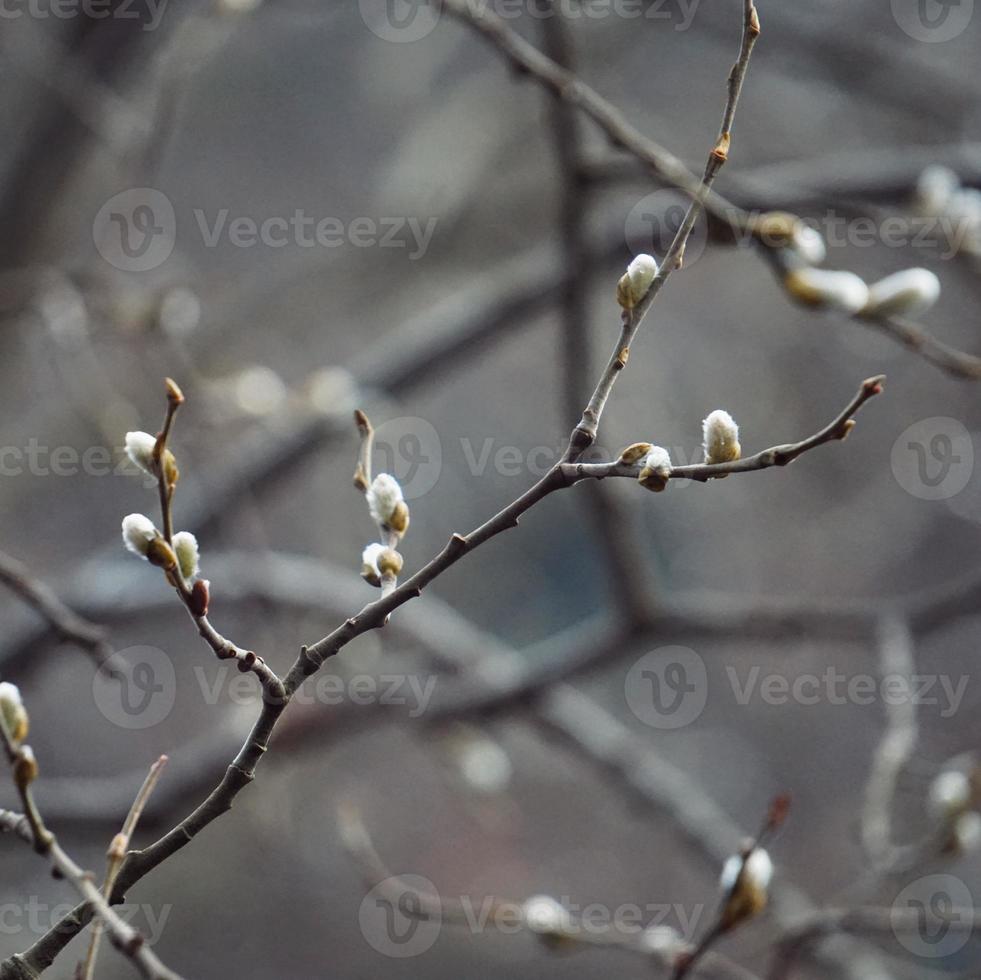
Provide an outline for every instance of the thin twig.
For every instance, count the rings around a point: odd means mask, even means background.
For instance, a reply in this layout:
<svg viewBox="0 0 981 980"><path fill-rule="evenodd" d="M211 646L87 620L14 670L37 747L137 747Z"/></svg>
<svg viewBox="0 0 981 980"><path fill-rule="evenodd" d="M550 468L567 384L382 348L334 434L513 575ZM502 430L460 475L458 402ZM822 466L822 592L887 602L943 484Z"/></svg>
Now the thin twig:
<svg viewBox="0 0 981 980"><path fill-rule="evenodd" d="M126 675L126 664L114 652L106 637L106 630L79 615L61 601L51 588L32 575L25 564L0 551L0 581L32 608L41 615L48 626L60 639L75 644L87 653L98 667L104 670L111 676L118 678Z"/></svg>
<svg viewBox="0 0 981 980"><path fill-rule="evenodd" d="M108 901L137 824L168 760L167 756L163 755L151 766L147 775L136 796L119 833L113 839L107 853L107 868L102 888L102 895ZM92 980L103 931L102 919L97 919L94 925L85 961L80 967L80 980Z"/></svg>

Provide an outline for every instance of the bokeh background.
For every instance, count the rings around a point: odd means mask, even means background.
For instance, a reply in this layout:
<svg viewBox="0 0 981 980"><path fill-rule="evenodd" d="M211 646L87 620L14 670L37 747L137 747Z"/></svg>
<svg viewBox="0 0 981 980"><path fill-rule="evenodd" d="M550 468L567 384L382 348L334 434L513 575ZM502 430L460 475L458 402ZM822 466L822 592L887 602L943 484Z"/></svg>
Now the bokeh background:
<svg viewBox="0 0 981 980"><path fill-rule="evenodd" d="M403 551L409 571L514 498L555 458L619 329L613 286L634 249L661 251L680 201L583 123L583 151L607 176L576 197L556 151L554 103L463 24L406 4L224 0L65 16L14 3L0 19L0 430L3 551L22 559L77 610L108 626L113 647L156 671L146 710L130 710L79 649L54 642L31 612L4 594L0 674L19 684L31 709L40 805L65 846L96 872L147 766L162 752L172 758L136 841L146 844L191 809L220 777L257 711L253 689L214 660L158 574L122 551L121 516L155 509L155 493L122 462L125 431L158 428L169 374L188 395L173 438L182 473L176 524L198 532L216 627L285 672L296 654L374 596L357 574L374 526L350 481L357 448L349 413L360 404L379 428L377 464L402 478L413 514ZM953 378L866 325L793 306L753 249L720 243L700 224L686 265L656 301L605 416L598 444L609 453L640 439L668 446L676 462L698 460L703 415L722 406L740 422L746 452L806 436L830 421L869 374L888 374L886 393L865 407L853 434L787 467L651 495L626 481L558 493L440 579L383 631L357 640L330 669L342 694L297 705L236 808L131 891L136 923L154 932L162 959L187 977L551 977L650 976L650 964L602 949L557 957L533 936L445 928L419 956L386 943L358 867L339 840L336 806L352 799L391 870L426 877L447 897L553 895L573 904L638 905L684 933L700 934L714 913L719 859L756 828L774 793L793 794L792 818L771 849L786 890L774 909L719 947L759 976L803 893L815 904L891 906L908 886L939 873L981 895L978 856L925 854L903 873L876 874L861 838L866 785L889 713L883 698L738 698L731 677L881 676L882 612L910 613L915 672L933 680L891 810L899 842L929 833L928 788L937 771L978 747L981 479L973 458L981 423L978 383ZM789 206L826 228L864 216L913 215L917 174L930 163L951 164L968 187L981 179L977 66L981 13L956 4L824 0L811 4L758 1L763 28L739 108L730 162L717 185L748 207ZM562 8L577 71L641 128L699 170L716 134L742 13L737 0L647 1L636 18L617 5ZM980 353L978 265L927 240L900 247L846 233L827 263L872 277L922 264L942 277L943 295L924 325L953 346ZM74 897L19 840L2 839L0 955L28 947ZM978 939L937 949L883 934L822 964L802 962L798 976L977 976ZM644 702L637 671L673 660L677 646L698 690L678 725ZM562 683L484 714L451 707L549 663ZM542 17L519 4L499 8L533 44L546 43ZM326 246L288 227L296 213L337 233ZM97 975L130 976L131 965L106 948ZM51 975L70 976L85 940L65 951ZM593 652L566 681L562 657L582 648ZM633 632L621 625L639 600L651 621ZM569 237L579 224L587 256L576 265ZM240 219L277 222L265 240ZM409 678L433 696L420 704Z"/></svg>

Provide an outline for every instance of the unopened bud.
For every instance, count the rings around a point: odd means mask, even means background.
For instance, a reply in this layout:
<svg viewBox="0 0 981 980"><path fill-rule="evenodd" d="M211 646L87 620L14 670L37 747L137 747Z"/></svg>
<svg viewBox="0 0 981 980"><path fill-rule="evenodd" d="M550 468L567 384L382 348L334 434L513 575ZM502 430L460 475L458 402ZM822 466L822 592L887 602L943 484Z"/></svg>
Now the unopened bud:
<svg viewBox="0 0 981 980"><path fill-rule="evenodd" d="M379 558L387 549L385 545L376 542L368 545L363 551L362 558L362 568L361 575L364 580L374 587L381 587L381 572L379 566Z"/></svg>
<svg viewBox="0 0 981 980"><path fill-rule="evenodd" d="M867 285L859 276L850 272L801 267L788 272L784 279L784 285L790 295L804 305L836 308L853 314L861 311L868 301L869 293Z"/></svg>
<svg viewBox="0 0 981 980"><path fill-rule="evenodd" d="M151 520L142 514L135 513L126 516L122 522L122 535L125 547L131 552L144 559L148 558L148 551L151 544L154 540L160 537L159 533Z"/></svg>
<svg viewBox="0 0 981 980"><path fill-rule="evenodd" d="M191 532L181 531L173 536L173 546L182 577L189 582L195 578L199 571L199 550L196 538Z"/></svg>
<svg viewBox="0 0 981 980"><path fill-rule="evenodd" d="M401 488L397 480L386 472L376 475L367 491L366 496L372 518L379 524L390 528L402 535L408 526L408 509L404 502Z"/></svg>
<svg viewBox="0 0 981 980"><path fill-rule="evenodd" d="M660 492L665 489L672 469L670 456L667 450L658 446L652 446L642 461L642 467L638 476L638 482L646 488L654 492Z"/></svg>
<svg viewBox="0 0 981 980"><path fill-rule="evenodd" d="M39 773L39 768L33 751L30 746L21 746L13 766L13 774L15 783L20 791L24 791L37 777Z"/></svg>
<svg viewBox="0 0 981 980"><path fill-rule="evenodd" d="M0 682L0 715L6 730L12 741L20 742L27 736L29 728L29 716L23 703L19 689L16 685L8 682Z"/></svg>
<svg viewBox="0 0 981 980"><path fill-rule="evenodd" d="M185 399L183 394L180 388L174 380L169 377L165 379L165 384L168 401L175 405L182 405Z"/></svg>
<svg viewBox="0 0 981 980"><path fill-rule="evenodd" d="M620 306L627 310L633 309L646 295L658 271L658 264L652 256L643 253L636 256L629 264L627 270L618 282L617 291L617 299Z"/></svg>
<svg viewBox="0 0 981 980"><path fill-rule="evenodd" d="M749 851L730 857L724 866L720 881L724 897L724 903L721 915L721 925L727 930L757 915L766 907L770 882L773 874L773 864L766 850L759 847L753 847Z"/></svg>
<svg viewBox="0 0 981 980"><path fill-rule="evenodd" d="M188 606L192 614L198 617L207 615L210 598L210 586L208 580L198 579L194 583L191 589Z"/></svg>
<svg viewBox="0 0 981 980"><path fill-rule="evenodd" d="M883 317L893 315L917 315L927 311L937 302L941 291L940 281L934 273L924 268L910 268L893 274L869 286L868 301L862 311L863 315L871 317Z"/></svg>
<svg viewBox="0 0 981 980"><path fill-rule="evenodd" d="M741 456L738 427L730 415L725 410L714 410L702 422L703 436L703 447L705 462L709 464L723 463L738 460ZM723 473L720 478L728 475Z"/></svg>

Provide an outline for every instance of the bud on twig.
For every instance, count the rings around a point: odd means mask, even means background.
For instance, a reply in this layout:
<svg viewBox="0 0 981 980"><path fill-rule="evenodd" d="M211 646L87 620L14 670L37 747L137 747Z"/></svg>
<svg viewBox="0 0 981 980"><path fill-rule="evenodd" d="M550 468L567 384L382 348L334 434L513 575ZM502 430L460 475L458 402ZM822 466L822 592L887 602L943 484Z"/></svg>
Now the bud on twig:
<svg viewBox="0 0 981 980"><path fill-rule="evenodd" d="M652 256L643 253L636 256L629 264L626 272L620 279L617 286L617 300L621 307L627 310L633 309L646 295L658 271L658 264Z"/></svg>
<svg viewBox="0 0 981 980"><path fill-rule="evenodd" d="M373 587L381 587L381 571L379 567L379 558L386 549L385 545L376 542L365 547L362 556L362 566L361 577Z"/></svg>
<svg viewBox="0 0 981 980"><path fill-rule="evenodd" d="M19 791L23 793L37 777L39 773L39 768L35 756L31 747L25 745L20 748L13 766L13 774L15 783Z"/></svg>
<svg viewBox="0 0 981 980"><path fill-rule="evenodd" d="M720 880L724 901L720 922L721 927L727 931L760 913L766 906L768 899L768 891L773 872L773 864L766 849L750 845L749 849L731 857L725 863Z"/></svg>
<svg viewBox="0 0 981 980"><path fill-rule="evenodd" d="M705 462L709 464L723 463L738 460L741 456L738 427L730 415L725 410L714 410L702 422L703 436L703 447ZM728 474L721 474L718 478L724 478Z"/></svg>
<svg viewBox="0 0 981 980"><path fill-rule="evenodd" d="M29 716L23 703L19 689L16 685L8 682L0 682L0 716L11 740L16 743L20 742L27 736L29 728Z"/></svg>
<svg viewBox="0 0 981 980"><path fill-rule="evenodd" d="M804 305L836 308L851 313L857 313L863 309L868 301L869 291L865 282L855 273L803 267L789 271L784 278L784 285L790 295Z"/></svg>
<svg viewBox="0 0 981 980"><path fill-rule="evenodd" d="M131 431L126 433L125 440L125 449L128 456L134 464L149 475L157 478L159 474L154 456L157 439L151 434L141 431ZM161 456L161 465L165 480L170 487L176 485L179 475L174 455L169 449L165 449Z"/></svg>
<svg viewBox="0 0 981 980"><path fill-rule="evenodd" d="M135 513L126 516L122 522L122 536L125 547L131 552L144 559L148 559L148 552L151 542L160 537L159 533L151 520L143 514Z"/></svg>
<svg viewBox="0 0 981 980"><path fill-rule="evenodd" d="M207 615L210 598L210 584L208 580L198 579L193 584L188 602L188 606L192 614L197 617L201 617Z"/></svg>
<svg viewBox="0 0 981 980"><path fill-rule="evenodd" d="M173 547L181 574L185 581L190 582L195 579L199 572L199 550L196 538L191 532L181 531L173 536Z"/></svg>
<svg viewBox="0 0 981 980"><path fill-rule="evenodd" d="M389 528L400 536L404 535L409 525L409 510L404 501L401 487L395 478L383 472L374 478L366 494L371 516L379 525Z"/></svg>
<svg viewBox="0 0 981 980"><path fill-rule="evenodd" d="M917 315L927 311L938 301L941 290L941 284L937 276L929 270L917 267L903 270L886 277L870 286L867 304L861 312L866 317L882 317L894 315Z"/></svg>
<svg viewBox="0 0 981 980"><path fill-rule="evenodd" d="M652 446L642 461L642 465L637 481L646 488L654 492L661 492L666 488L672 466L668 450L658 446Z"/></svg>

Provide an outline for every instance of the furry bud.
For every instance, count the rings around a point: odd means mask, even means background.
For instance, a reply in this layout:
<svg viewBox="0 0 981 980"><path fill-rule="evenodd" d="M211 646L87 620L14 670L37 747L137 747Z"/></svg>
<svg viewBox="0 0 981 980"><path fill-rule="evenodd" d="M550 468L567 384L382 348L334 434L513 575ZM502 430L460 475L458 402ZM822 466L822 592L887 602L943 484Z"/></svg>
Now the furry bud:
<svg viewBox="0 0 981 980"><path fill-rule="evenodd" d="M759 847L752 847L749 851L730 857L725 863L720 880L720 886L724 895L724 903L721 915L721 923L724 929L728 930L757 915L766 907L769 887L773 873L773 864L766 850Z"/></svg>
<svg viewBox="0 0 981 980"><path fill-rule="evenodd" d="M820 307L833 307L853 314L861 311L868 301L869 291L865 282L856 274L845 271L835 271L805 267L789 271L784 279L784 285L790 295L804 305Z"/></svg>
<svg viewBox="0 0 981 980"><path fill-rule="evenodd" d="M927 311L934 305L940 296L941 286L939 279L934 273L924 268L910 268L893 274L869 286L868 301L861 313L866 316L882 317L893 315L917 315Z"/></svg>
<svg viewBox="0 0 981 980"><path fill-rule="evenodd" d="M618 282L617 291L617 300L621 307L627 310L633 309L646 295L658 271L658 264L652 256L643 253L636 256L629 264L627 270Z"/></svg>
<svg viewBox="0 0 981 980"><path fill-rule="evenodd" d="M12 741L20 742L27 736L29 728L29 718L18 687L10 682L0 682L0 715L3 719L3 723Z"/></svg>
<svg viewBox="0 0 981 980"><path fill-rule="evenodd" d="M150 544L159 537L159 533L151 520L142 514L135 513L126 516L122 522L122 536L125 547L134 554L147 560Z"/></svg>
<svg viewBox="0 0 981 980"><path fill-rule="evenodd" d="M381 571L379 567L379 558L387 549L385 545L378 543L371 543L363 551L361 577L373 587L381 587Z"/></svg>
<svg viewBox="0 0 981 980"><path fill-rule="evenodd" d="M703 447L705 463L714 464L735 461L741 457L738 426L729 414L723 410L714 410L702 422L703 438Z"/></svg>
<svg viewBox="0 0 981 980"><path fill-rule="evenodd" d="M652 446L643 459L640 472L637 480L646 488L654 492L661 492L666 488L672 467L669 452L662 447Z"/></svg>
<svg viewBox="0 0 981 980"><path fill-rule="evenodd" d="M125 434L125 449L128 456L133 463L142 470L156 479L159 475L154 456L156 437L142 431L132 431ZM168 486L175 486L179 477L176 461L170 450L165 449L161 456L161 464L165 480Z"/></svg>
<svg viewBox="0 0 981 980"><path fill-rule="evenodd" d="M173 536L173 547L182 577L189 582L193 580L199 572L199 550L196 538L191 532L181 531Z"/></svg>
<svg viewBox="0 0 981 980"><path fill-rule="evenodd" d="M407 530L409 518L408 509L404 502L402 491L398 481L388 473L381 473L374 478L366 493L369 510L373 519L380 525L390 528L401 535Z"/></svg>

